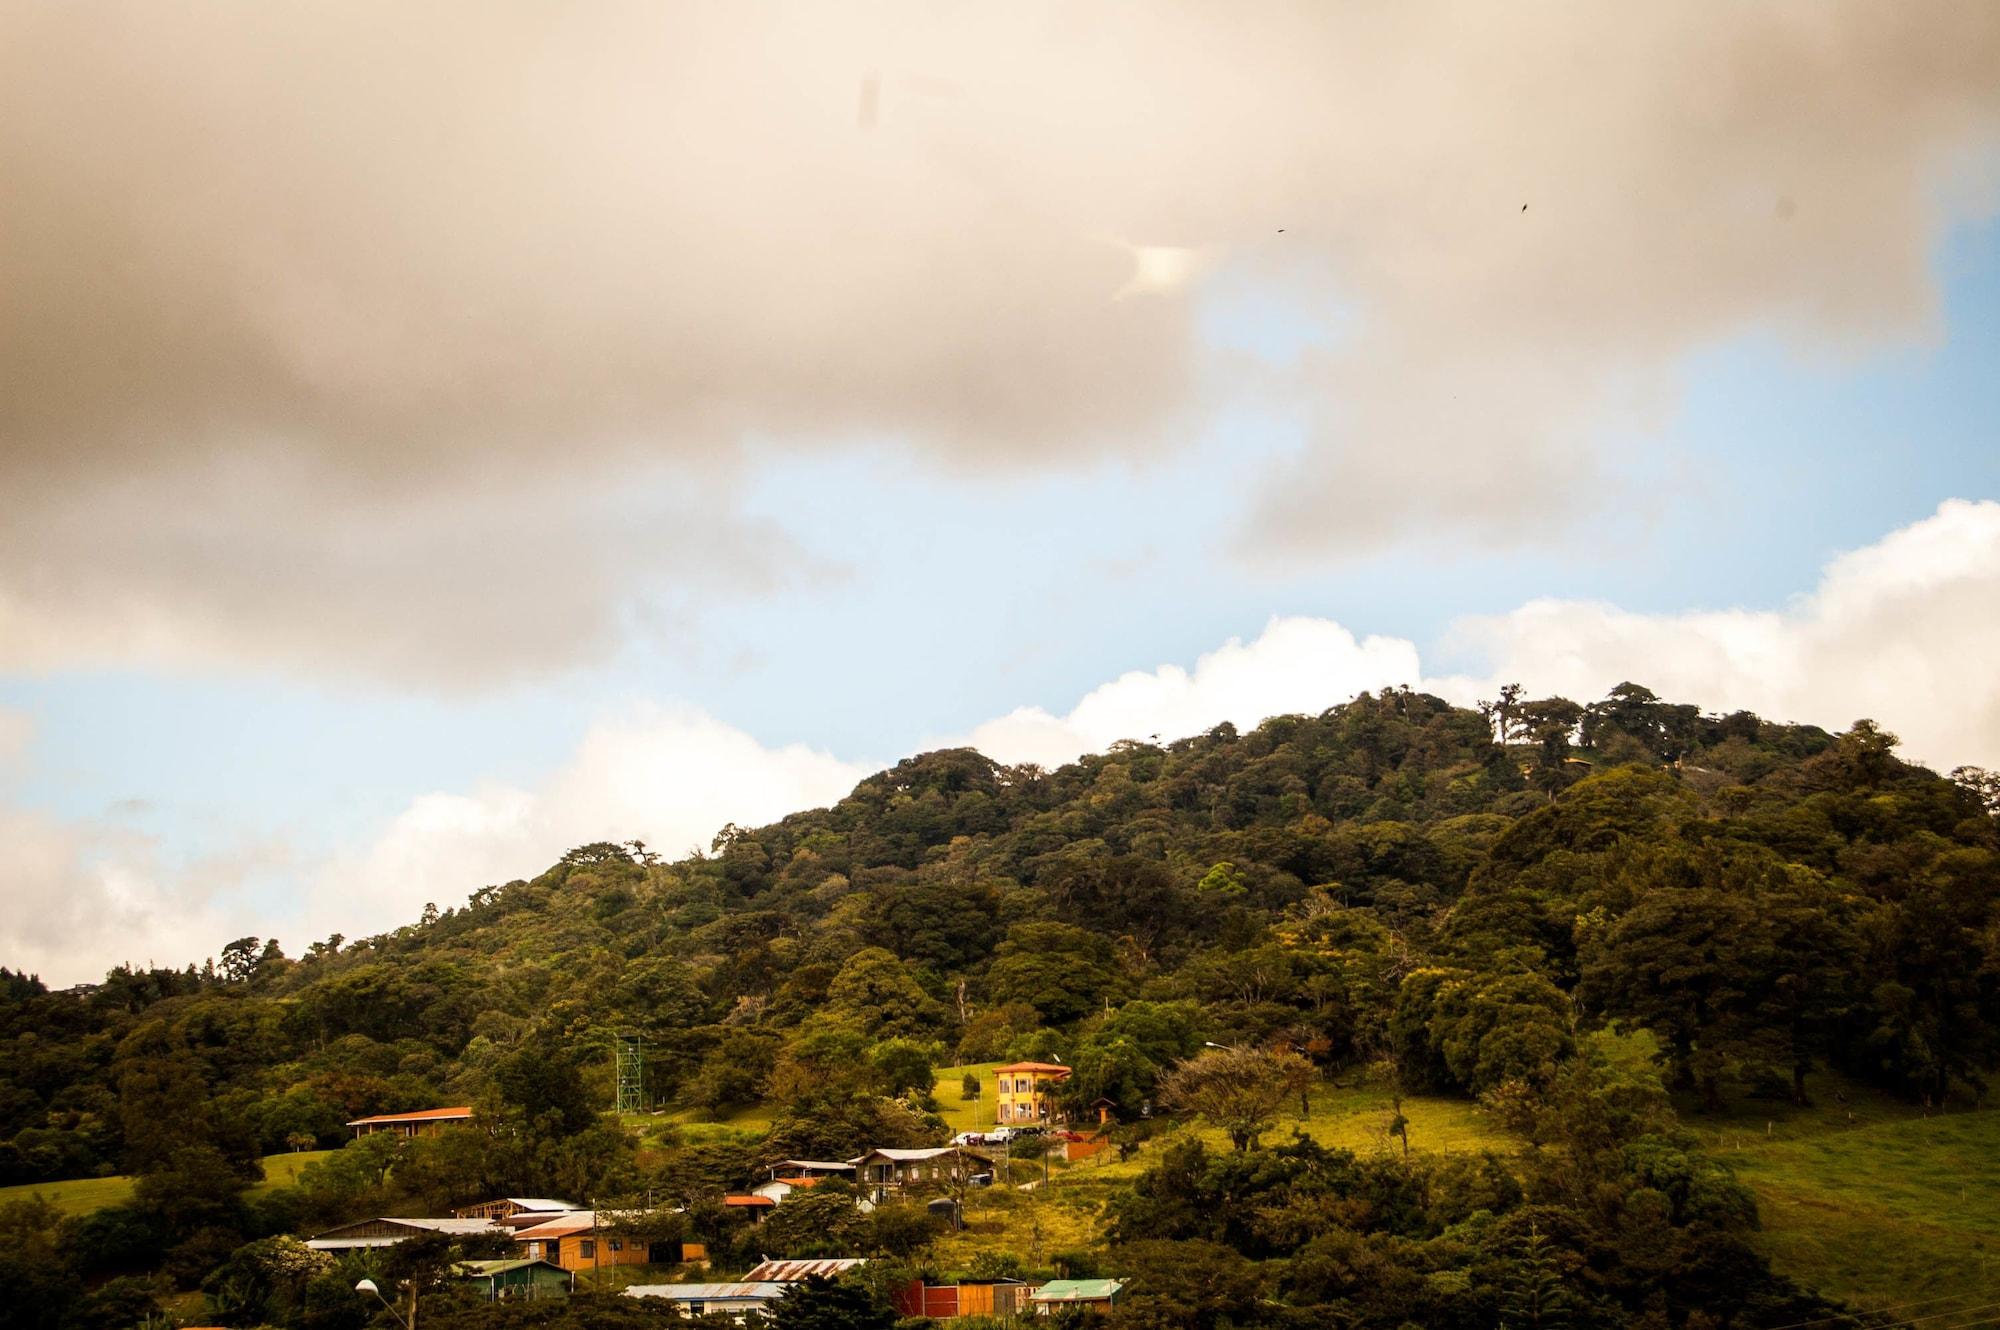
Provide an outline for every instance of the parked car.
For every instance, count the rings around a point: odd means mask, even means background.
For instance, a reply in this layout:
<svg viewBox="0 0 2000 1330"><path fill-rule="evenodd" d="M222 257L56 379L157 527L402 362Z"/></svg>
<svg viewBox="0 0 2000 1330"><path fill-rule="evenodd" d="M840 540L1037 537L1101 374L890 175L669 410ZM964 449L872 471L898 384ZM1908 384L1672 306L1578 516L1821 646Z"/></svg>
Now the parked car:
<svg viewBox="0 0 2000 1330"><path fill-rule="evenodd" d="M987 1143L1000 1144L1024 1136L1043 1134L1045 1130L1042 1126L1034 1124L998 1126L986 1135Z"/></svg>
<svg viewBox="0 0 2000 1330"><path fill-rule="evenodd" d="M973 1146L991 1143L992 1138L985 1134L978 1131L963 1131L956 1134L952 1139L952 1144L959 1146Z"/></svg>

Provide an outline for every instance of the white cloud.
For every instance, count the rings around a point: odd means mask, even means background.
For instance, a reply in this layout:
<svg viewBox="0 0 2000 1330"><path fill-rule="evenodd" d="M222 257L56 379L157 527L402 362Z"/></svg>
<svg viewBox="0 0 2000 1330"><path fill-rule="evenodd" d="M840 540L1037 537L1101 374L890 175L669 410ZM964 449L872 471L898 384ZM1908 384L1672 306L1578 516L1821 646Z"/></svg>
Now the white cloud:
<svg viewBox="0 0 2000 1330"><path fill-rule="evenodd" d="M1328 619L1276 618L1252 641L1232 640L1194 662L1128 673L1089 692L1062 716L1030 706L977 726L963 739L1001 761L1055 764L1126 738L1181 738L1227 720L1244 729L1273 714L1318 712L1361 691L1411 683L1467 703L1514 679L1533 692L1593 701L1624 678L1714 711L1748 707L1770 718L1841 728L1866 715L1903 736L1906 753L1940 768L2000 761L2000 502L1949 501L1932 516L1830 562L1816 590L1784 609L1637 615L1607 605L1542 600L1455 627L1459 645L1485 658L1483 676L1424 677L1416 645L1394 637L1359 637ZM249 931L315 939L335 930L354 936L408 922L424 902L455 903L478 886L534 873L575 843L640 838L671 857L703 844L727 821L751 826L838 799L874 768L800 745L775 747L688 706L641 706L592 726L563 767L532 789L504 786L420 795L368 846L308 873L305 903L285 920L252 919L250 902L214 891L228 873L161 874L144 843L0 807L0 842L10 846L7 910L0 918L0 961L72 983L123 959L177 960L211 954L227 938Z"/></svg>
<svg viewBox="0 0 2000 1330"><path fill-rule="evenodd" d="M1192 672L1172 663L1151 671L1133 671L1090 692L1061 718L1038 707L1023 708L974 728L965 741L999 761L1056 765L1123 739L1175 739L1202 732L1226 720L1244 729L1278 713L1319 711L1358 692L1419 681L1418 649L1406 639L1374 636L1358 640L1345 627L1326 619L1273 618L1259 637L1247 644L1236 638L1198 659Z"/></svg>
<svg viewBox="0 0 2000 1330"><path fill-rule="evenodd" d="M95 979L115 964L181 966L194 959L213 955L253 911L244 901L225 902L210 890L183 887L161 871L153 845L143 838L103 826L62 821L44 813L0 805L0 842L7 854L0 920L0 964L21 972L40 974L54 986ZM216 871L210 882L229 876L221 864L203 866Z"/></svg>
<svg viewBox="0 0 2000 1330"><path fill-rule="evenodd" d="M1844 729L1857 718L1870 718L1902 736L1904 754L1945 770L1962 762L2000 768L2000 764L2000 502L1951 500L1932 516L1828 563L1817 589L1781 611L1731 610L1659 615L1632 614L1603 604L1537 600L1507 614L1463 621L1454 628L1457 643L1487 661L1484 680L1438 680L1438 690L1462 700L1490 693L1501 680L1518 680L1532 692L1592 700L1623 679L1641 682L1665 697L1696 702L1709 709L1748 709L1770 718Z"/></svg>
<svg viewBox="0 0 2000 1330"><path fill-rule="evenodd" d="M707 846L723 824L761 825L794 811L836 801L873 770L797 744L769 748L750 735L690 707L644 705L591 726L568 761L535 791L497 785L467 794L432 792L414 799L373 846L320 872L304 925L312 937L339 930L352 937L406 923L426 900L450 906L479 886L534 874L575 844L640 839L670 859Z"/></svg>

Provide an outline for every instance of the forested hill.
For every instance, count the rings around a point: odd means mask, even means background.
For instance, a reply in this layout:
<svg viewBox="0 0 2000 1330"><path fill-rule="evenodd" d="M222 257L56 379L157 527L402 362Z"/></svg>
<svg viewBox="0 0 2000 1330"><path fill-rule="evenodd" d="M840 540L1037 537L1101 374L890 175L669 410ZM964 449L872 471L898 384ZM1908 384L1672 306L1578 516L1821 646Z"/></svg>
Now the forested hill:
<svg viewBox="0 0 2000 1330"><path fill-rule="evenodd" d="M1520 1288L1551 1279L1584 1324L1789 1325L1826 1309L1752 1254L1757 1205L1679 1129L1666 1089L1687 1115L1761 1096L1806 1101L1828 1071L1924 1106L1976 1103L2000 1054L2000 781L1970 768L1945 777L1897 759L1892 738L1864 721L1843 735L1666 703L1627 684L1592 705L1517 695L1475 712L1408 690L1163 745L1130 742L1053 771L998 765L969 749L925 753L868 779L836 806L718 835L709 854L668 863L636 843L584 845L535 878L485 887L388 935L316 941L293 959L273 940L240 938L204 968L116 973L70 993L0 970L0 1182L138 1174L137 1199L75 1223L39 1258L48 1212L0 1206L0 1272L72 1301L113 1273L210 1288L210 1311L300 1325L268 1271L276 1235L379 1213L432 1214L491 1195L680 1197L679 1222L717 1253L784 1250L773 1223L733 1237L716 1202L776 1158L846 1158L872 1145L936 1143L948 1134L930 1097L938 1065L1060 1057L1072 1106L1108 1099L1128 1123L1160 1103L1221 1122L1173 1084L1212 1045L1415 1095L1476 1100L1518 1145L1482 1161L1358 1160L1310 1141L1214 1158L1194 1136L1140 1154L1147 1169L1092 1222L1120 1272L1145 1271L1119 1325L1492 1324ZM351 1117L452 1104L476 1104L479 1127L401 1146L374 1136L304 1170L300 1184L245 1198L261 1155L342 1144ZM612 1118L614 1043L643 1035L647 1102L699 1120L759 1104L758 1135L703 1145ZM1199 1316L1163 1293L1192 1270L1230 1298ZM1660 1076L1606 1062L1605 1029L1659 1053ZM315 1274L312 1297L349 1298L353 1271ZM910 1250L893 1226L868 1251Z"/></svg>
<svg viewBox="0 0 2000 1330"><path fill-rule="evenodd" d="M1653 1029L1677 1079L1711 1097L1770 1089L1808 1095L1814 1068L1829 1065L1919 1099L1977 1086L2000 1054L2000 843L1983 772L1944 778L1896 759L1891 738L1864 722L1845 735L1665 703L1629 684L1597 704L1507 699L1482 714L1407 690L1164 745L1128 743L1054 771L998 765L967 749L925 753L865 781L836 806L717 836L711 855L666 864L637 844L583 846L537 877L493 887L382 937L313 942L298 959L255 937L231 944L215 968L116 973L74 995L8 974L0 998L0 1173L8 1182L146 1169L183 1140L204 1140L243 1158L306 1138L333 1146L352 1116L481 1098L511 1053L545 1047L579 1059L591 1098L608 1101L613 1037L645 1034L650 1098L718 1109L764 1097L837 1029L866 1049L891 1039L935 1043L947 1062L1060 1052L1074 1062L1082 1096L1142 1100L1159 1065L1196 1041L1288 1043L1328 1066L1393 1058L1413 1084L1474 1093L1551 1074L1581 1027L1614 1020ZM1116 1010L1135 1001L1177 1015L1167 1043L1122 1035Z"/></svg>

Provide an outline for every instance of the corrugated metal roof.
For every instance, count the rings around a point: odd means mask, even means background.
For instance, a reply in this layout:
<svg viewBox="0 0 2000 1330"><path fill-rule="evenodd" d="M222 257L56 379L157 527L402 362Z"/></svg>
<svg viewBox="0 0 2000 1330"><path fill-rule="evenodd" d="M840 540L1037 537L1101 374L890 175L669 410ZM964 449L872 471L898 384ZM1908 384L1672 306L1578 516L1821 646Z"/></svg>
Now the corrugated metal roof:
<svg viewBox="0 0 2000 1330"><path fill-rule="evenodd" d="M1032 1296L1036 1302L1061 1302L1109 1299L1122 1289L1123 1281L1112 1279L1088 1280L1052 1280L1042 1285Z"/></svg>
<svg viewBox="0 0 2000 1330"><path fill-rule="evenodd" d="M789 1167L798 1169L837 1172L851 1172L854 1166L851 1162L786 1159L772 1165L773 1169Z"/></svg>
<svg viewBox="0 0 2000 1330"><path fill-rule="evenodd" d="M995 1073L1012 1073L1019 1072L1057 1074L1067 1077L1071 1072L1071 1068L1059 1064L1025 1061L995 1067Z"/></svg>
<svg viewBox="0 0 2000 1330"><path fill-rule="evenodd" d="M470 1117L473 1112L471 1105L420 1110L403 1113L378 1115L352 1120L346 1123L350 1127L369 1124L424 1121Z"/></svg>
<svg viewBox="0 0 2000 1330"><path fill-rule="evenodd" d="M506 1231L487 1218L377 1217L340 1226L308 1239L307 1246L315 1250L344 1250L358 1248L388 1246L403 1239L399 1235L379 1235L345 1236L353 1230L373 1224L394 1225L405 1229L463 1235Z"/></svg>
<svg viewBox="0 0 2000 1330"><path fill-rule="evenodd" d="M747 1280L735 1283L630 1285L624 1291L626 1297L657 1297L680 1301L772 1301L784 1295L785 1287L783 1283Z"/></svg>
<svg viewBox="0 0 2000 1330"><path fill-rule="evenodd" d="M833 1259L767 1259L745 1274L746 1281L797 1282L812 1276L831 1277L864 1264L867 1258L837 1258Z"/></svg>

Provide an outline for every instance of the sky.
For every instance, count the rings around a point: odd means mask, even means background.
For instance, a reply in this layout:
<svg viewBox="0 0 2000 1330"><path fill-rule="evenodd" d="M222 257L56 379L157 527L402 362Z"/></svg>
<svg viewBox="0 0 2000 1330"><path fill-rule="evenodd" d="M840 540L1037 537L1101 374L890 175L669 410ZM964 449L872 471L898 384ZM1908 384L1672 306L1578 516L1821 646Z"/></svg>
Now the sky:
<svg viewBox="0 0 2000 1330"><path fill-rule="evenodd" d="M0 965L83 983L117 963L187 964L246 934L306 944L386 930L596 839L641 839L667 853L840 796L867 774L923 748L971 742L1000 761L1056 763L1124 738L1175 737L1408 683L1470 704L1507 681L1588 701L1629 678L1673 699L1839 729L1868 716L1939 771L2000 755L2000 33L1993 4L1061 4L335 3L70 6L0 0Z"/></svg>

